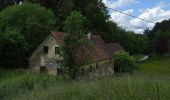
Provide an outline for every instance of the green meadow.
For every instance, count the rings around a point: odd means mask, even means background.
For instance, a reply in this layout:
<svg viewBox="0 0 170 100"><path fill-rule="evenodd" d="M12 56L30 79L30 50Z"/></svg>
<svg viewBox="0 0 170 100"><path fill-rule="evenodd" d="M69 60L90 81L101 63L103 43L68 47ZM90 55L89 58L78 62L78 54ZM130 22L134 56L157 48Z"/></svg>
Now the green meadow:
<svg viewBox="0 0 170 100"><path fill-rule="evenodd" d="M48 75L39 74L24 70L10 70L0 69L0 100L170 100L170 57L162 57L160 58L152 58L145 62L141 62L136 64L136 71L132 74L115 74L111 76L107 76L98 78L91 80L84 79L78 80L69 80L63 77Z"/></svg>

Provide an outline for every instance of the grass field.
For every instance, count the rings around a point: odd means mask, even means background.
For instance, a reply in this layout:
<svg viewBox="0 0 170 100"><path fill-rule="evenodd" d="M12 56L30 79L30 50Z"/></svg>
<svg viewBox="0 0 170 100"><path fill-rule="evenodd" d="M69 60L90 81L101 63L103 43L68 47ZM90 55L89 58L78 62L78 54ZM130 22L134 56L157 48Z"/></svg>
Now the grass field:
<svg viewBox="0 0 170 100"><path fill-rule="evenodd" d="M75 81L67 80L61 77L57 77L48 75L44 75L22 70L15 70L11 71L7 70L0 70L0 100L170 100L170 58L169 57L165 58L156 58L148 60L147 62L139 63L136 65L137 67L136 71L132 74L116 74L112 76L104 77L92 80L87 80L81 79L83 80Z"/></svg>

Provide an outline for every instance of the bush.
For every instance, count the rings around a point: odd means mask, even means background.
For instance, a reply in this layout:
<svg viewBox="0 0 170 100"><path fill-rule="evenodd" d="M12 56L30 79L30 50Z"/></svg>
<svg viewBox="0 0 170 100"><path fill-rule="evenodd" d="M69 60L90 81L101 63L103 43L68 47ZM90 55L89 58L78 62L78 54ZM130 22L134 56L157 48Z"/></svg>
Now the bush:
<svg viewBox="0 0 170 100"><path fill-rule="evenodd" d="M26 90L30 91L34 88L34 84L32 79L26 78L25 78L22 83L21 86L23 90L23 92L28 91Z"/></svg>
<svg viewBox="0 0 170 100"><path fill-rule="evenodd" d="M7 96L6 91L6 87L7 86L3 85L4 86L0 85L0 97L1 99L5 98L6 94Z"/></svg>
<svg viewBox="0 0 170 100"><path fill-rule="evenodd" d="M120 51L118 52L114 55L114 68L115 72L121 72L119 73L128 72L133 72L133 70L135 66L135 59L128 54L127 52Z"/></svg>

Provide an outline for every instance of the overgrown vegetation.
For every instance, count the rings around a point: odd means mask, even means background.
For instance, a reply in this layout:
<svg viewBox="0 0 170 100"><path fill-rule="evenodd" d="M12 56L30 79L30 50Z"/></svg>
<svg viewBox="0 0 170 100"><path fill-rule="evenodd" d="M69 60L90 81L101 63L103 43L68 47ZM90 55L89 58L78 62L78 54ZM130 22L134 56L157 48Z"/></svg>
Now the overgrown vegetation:
<svg viewBox="0 0 170 100"><path fill-rule="evenodd" d="M57 77L48 75L44 75L31 72L22 70L8 70L0 69L0 96L2 100L39 100L76 100L78 99L83 100L93 99L94 100L104 100L109 99L124 100L126 97L126 100L169 100L170 98L169 93L170 95L169 75L170 69L169 64L170 66L170 61L169 57L165 58L153 58L145 62L137 64L138 71L137 69L133 74L116 74L112 76L105 77L101 77L93 80L86 80L82 79L77 81L68 80L61 77Z"/></svg>
<svg viewBox="0 0 170 100"><path fill-rule="evenodd" d="M68 75L73 78L75 78L79 69L79 67L81 67L84 61L80 61L82 60L80 59L82 54L80 52L79 54L81 47L82 49L82 45L86 43L85 42L83 38L84 38L84 34L85 34L83 31L85 27L85 22L86 18L78 12L72 12L70 16L68 16L64 23L65 25L64 27L66 34L65 33L64 43L62 47L62 55L64 59L64 66L66 70L67 72L68 70Z"/></svg>
<svg viewBox="0 0 170 100"><path fill-rule="evenodd" d="M114 58L114 68L115 72L123 73L124 72L131 72L129 73L133 72L133 71L135 67L135 59L132 57L126 52L122 51L119 51L115 53Z"/></svg>
<svg viewBox="0 0 170 100"><path fill-rule="evenodd" d="M63 54L65 62L65 68L69 70L70 76L75 77L78 69L81 66L80 60L75 60L75 55L78 49L83 42L82 40L83 34L89 31L101 36L107 43L116 41L120 43L126 51L127 51L131 54L153 54L162 55L170 53L169 43L170 37L170 33L169 29L170 25L170 19L156 24L152 30L147 29L143 34L137 34L133 32L128 32L117 26L117 24L109 20L110 17L107 9L103 3L99 4L98 0L1 0L0 5L0 67L8 67L12 68L21 67L25 67L28 63L28 58L31 54L44 38L46 38L50 31L62 31L66 32L65 43L63 47ZM170 57L166 58L156 58L148 60L148 61L136 64L138 70L131 74L116 74L112 76L91 80L86 80L82 79L77 81L69 80L62 77L38 74L24 70L14 70L0 69L0 99L5 100L45 100L49 99L66 100L75 99L86 100L92 99L95 100L104 100L109 99L124 100L126 97L126 100L170 100L170 87L169 82L170 64ZM134 60L126 53L121 53L116 55L115 60L115 69L121 72L131 72L134 66Z"/></svg>
<svg viewBox="0 0 170 100"><path fill-rule="evenodd" d="M27 61L30 55L40 43L49 33L51 31L66 31L64 27L65 26L64 22L71 13L75 11L79 11L86 19L85 23L86 23L85 27L82 31L87 32L91 31L94 34L100 35L107 43L116 41L120 43L126 51L127 51L131 54L147 54L150 52L150 48L148 51L148 49L150 45L150 41L147 35L142 35L136 34L133 32L128 32L121 28L117 26L117 24L112 21L109 20L110 16L107 9L103 3L99 2L99 0L80 0L82 1L76 0L11 0L1 0L0 17L0 34L4 32L5 34L4 29L8 28L12 28L19 29L16 31L19 31L21 35L23 35L25 40L29 45L29 49L27 54L23 55L26 61ZM18 65L12 64L16 66ZM8 65L4 65L2 66L6 66ZM10 52L10 50L7 51ZM30 4L33 3L35 4ZM7 7L10 6L12 7Z"/></svg>
<svg viewBox="0 0 170 100"><path fill-rule="evenodd" d="M11 29L7 29L6 28L5 33L1 33L0 36L1 37L0 40L0 61L1 59L0 65L3 66L1 65L6 65L6 67L15 68L13 67L19 66L23 66L23 64L25 61L25 57L29 49L28 43L26 41L23 35L21 34L20 34L19 30L15 29L13 29L9 28ZM26 64L25 65L26 67Z"/></svg>
<svg viewBox="0 0 170 100"><path fill-rule="evenodd" d="M150 48L150 53L160 55L158 56L168 54L170 53L170 32L169 28L170 24L170 18L169 20L165 20L161 22L157 23L156 24L152 30L146 29L144 33L145 34L148 36L151 49Z"/></svg>
<svg viewBox="0 0 170 100"><path fill-rule="evenodd" d="M48 35L50 31L54 29L55 19L53 12L37 4L32 4L28 3L28 4L17 5L9 7L4 10L0 12L0 42L0 61L1 61L0 65L2 68L2 66L14 68L18 66L25 67L28 63L28 58L35 49Z"/></svg>

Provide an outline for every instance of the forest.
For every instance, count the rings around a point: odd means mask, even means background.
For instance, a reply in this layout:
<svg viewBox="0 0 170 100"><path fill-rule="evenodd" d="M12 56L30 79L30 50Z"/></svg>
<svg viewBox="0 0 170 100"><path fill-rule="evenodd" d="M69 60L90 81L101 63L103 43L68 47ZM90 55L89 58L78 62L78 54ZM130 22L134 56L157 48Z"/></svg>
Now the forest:
<svg viewBox="0 0 170 100"><path fill-rule="evenodd" d="M100 35L104 39L106 43L109 43L115 41L119 42L128 53L135 55L143 55L160 56L165 54L169 54L170 50L170 46L169 41L170 35L169 28L170 24L170 20L164 20L163 22L157 23L152 30L146 29L143 34L138 34L131 31L127 31L119 26L114 22L110 20L109 11L105 5L97 0L37 0L1 0L0 3L0 62L0 66L3 66L11 68L24 67L28 67L28 59L30 55L41 42L43 40L44 40L50 31L59 31L64 32L64 22L66 19L72 12L77 11L79 12L86 18L85 23L85 27L83 28L83 32L86 33L90 31L94 34Z"/></svg>

